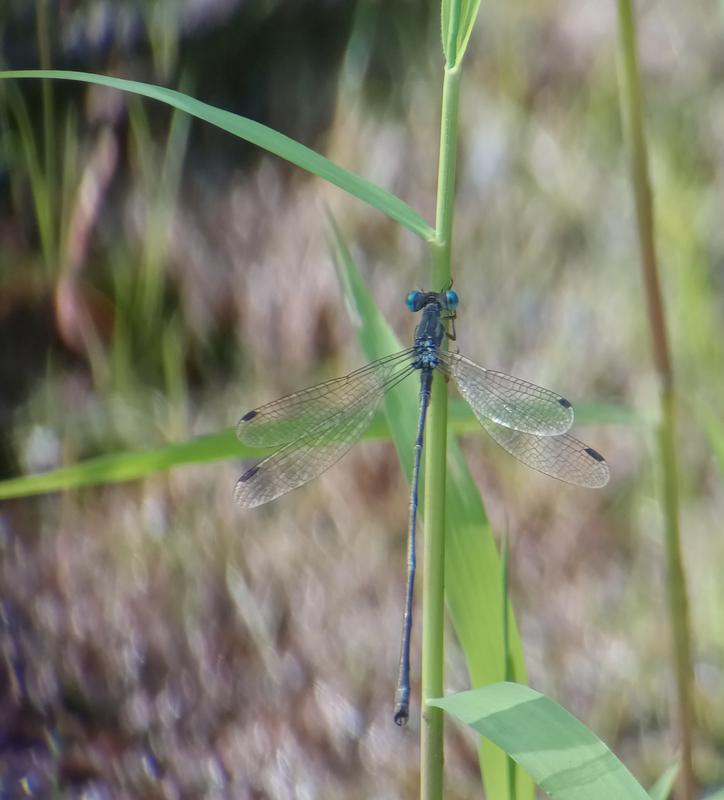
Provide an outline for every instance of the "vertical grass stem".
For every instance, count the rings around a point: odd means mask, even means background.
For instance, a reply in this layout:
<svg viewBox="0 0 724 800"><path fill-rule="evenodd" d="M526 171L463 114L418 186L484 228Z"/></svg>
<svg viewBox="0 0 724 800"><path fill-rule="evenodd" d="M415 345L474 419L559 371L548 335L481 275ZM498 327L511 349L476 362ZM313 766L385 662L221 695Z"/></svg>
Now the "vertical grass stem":
<svg viewBox="0 0 724 800"><path fill-rule="evenodd" d="M423 566L422 663L421 792L423 800L435 800L443 797L443 715L440 709L426 706L427 699L442 696L444 659L444 571L445 497L447 444L447 385L437 377L433 382L425 454L425 493L424 510L425 528ZM443 85L436 221L436 236L432 246L433 261L432 290L439 291L448 287L451 274L451 243L454 200L459 94L459 68L446 66Z"/></svg>
<svg viewBox="0 0 724 800"><path fill-rule="evenodd" d="M676 405L673 370L670 355L656 253L652 196L649 177L646 141L642 111L643 105L636 45L636 26L631 0L619 0L618 9L621 56L621 82L622 110L631 153L631 170L636 209L641 261L651 335L653 357L659 381L660 415L658 444L661 463L666 558L668 575L669 607L675 672L681 766L679 780L679 796L684 800L693 800L696 791L692 757L692 730L693 726L691 648L687 589L681 551L680 536L675 414Z"/></svg>

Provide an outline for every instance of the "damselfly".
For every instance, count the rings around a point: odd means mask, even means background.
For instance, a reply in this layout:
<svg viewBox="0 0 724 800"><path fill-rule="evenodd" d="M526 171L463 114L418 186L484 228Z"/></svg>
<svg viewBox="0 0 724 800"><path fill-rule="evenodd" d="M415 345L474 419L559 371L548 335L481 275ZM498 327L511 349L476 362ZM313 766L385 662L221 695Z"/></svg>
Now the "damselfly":
<svg viewBox="0 0 724 800"><path fill-rule="evenodd" d="M352 373L283 397L246 413L238 423L237 436L245 445L273 447L277 450L246 471L235 485L235 499L241 506L251 508L270 501L314 479L341 458L364 433L378 409L386 392L416 371L420 373L420 399L411 488L407 553L407 579L399 674L396 697L395 722L404 726L409 716L410 678L410 644L415 566L415 549L419 474L426 415L434 372L453 381L483 427L497 443L524 464L548 475L584 487L602 487L609 481L609 469L604 458L595 450L567 433L575 416L570 402L553 392L504 373L488 370L442 347L445 337L454 338L455 311L459 301L456 291L441 292L410 291L406 303L411 312L422 312L422 319L416 330L412 347L374 361ZM453 325L453 332L448 332L447 324Z"/></svg>

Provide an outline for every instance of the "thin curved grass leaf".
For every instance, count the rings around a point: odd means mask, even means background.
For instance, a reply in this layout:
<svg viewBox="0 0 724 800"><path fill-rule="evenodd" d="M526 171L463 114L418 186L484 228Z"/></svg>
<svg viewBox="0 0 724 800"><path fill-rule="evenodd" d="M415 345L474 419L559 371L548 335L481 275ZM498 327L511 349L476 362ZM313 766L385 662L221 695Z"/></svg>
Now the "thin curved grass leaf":
<svg viewBox="0 0 724 800"><path fill-rule="evenodd" d="M517 683L503 682L429 701L431 705L441 708L494 742L527 771L539 787L558 800L650 800L649 795L608 747L590 730L561 706L545 696L526 686Z"/></svg>
<svg viewBox="0 0 724 800"><path fill-rule="evenodd" d="M85 459L76 463L40 473L21 475L0 481L0 500L140 479L172 468L233 458L259 457L260 450L237 441L230 429L182 442L140 450L125 450ZM449 428L455 435L475 431L479 431L480 427L468 405L460 399L453 399L449 406ZM378 413L362 439L390 439L390 428L384 416ZM609 415L607 408L596 420L617 420L625 414L635 421L633 414L622 408L613 408ZM410 380L411 388L415 392L415 381ZM399 407L396 413L403 413Z"/></svg>
<svg viewBox="0 0 724 800"><path fill-rule="evenodd" d="M244 447L237 441L232 430L226 430L221 432L196 438L189 441L138 451L123 451L87 459L78 463L41 473L28 474L0 481L0 500L34 495L64 490L77 489L89 486L116 483L144 478L154 473L165 471L175 467L250 455L253 450Z"/></svg>
<svg viewBox="0 0 724 800"><path fill-rule="evenodd" d="M154 99L192 115L274 154L338 187L385 214L425 240L431 240L434 236L434 230L424 218L398 197L367 180L343 168L316 152L285 135L253 120L202 102L181 92L151 84L89 73L60 70L15 70L0 72L0 79L41 78L78 81L110 87Z"/></svg>

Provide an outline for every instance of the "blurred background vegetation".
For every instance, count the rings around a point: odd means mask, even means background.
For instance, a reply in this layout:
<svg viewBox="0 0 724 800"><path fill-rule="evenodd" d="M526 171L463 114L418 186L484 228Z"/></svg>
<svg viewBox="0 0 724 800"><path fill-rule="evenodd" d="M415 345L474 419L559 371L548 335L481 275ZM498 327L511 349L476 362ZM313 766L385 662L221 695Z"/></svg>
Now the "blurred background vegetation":
<svg viewBox="0 0 724 800"><path fill-rule="evenodd" d="M261 510L242 513L231 500L241 461L189 467L132 482L0 504L0 793L4 797L410 798L417 784L417 736L391 723L403 583L407 490L390 443L363 443L325 478ZM48 469L98 455L154 447L229 428L253 405L361 364L327 244L325 205L332 209L379 304L404 341L413 329L403 298L429 275L426 246L385 217L271 156L153 102L80 83L3 82L0 89L0 470L2 478ZM454 257L460 350L477 361L556 389L574 401L585 440L606 454L614 477L603 492L584 492L527 471L479 435L466 437L466 448L495 530L511 540L511 591L525 645L531 684L554 697L603 737L645 785L676 758L671 735L672 685L652 421L657 405L617 92L615 7L599 0L483 3L465 63ZM81 69L167 85L274 127L394 192L431 219L434 213L441 62L437 2L202 0L51 3L14 0L0 7L1 67ZM698 719L694 748L699 777L709 787L724 785L724 606L721 467L724 460L723 265L724 21L721 4L663 2L639 4L639 29L663 280L679 387L683 542L691 592ZM448 798L481 796L475 740L448 725ZM466 686L465 666L450 636L448 686Z"/></svg>

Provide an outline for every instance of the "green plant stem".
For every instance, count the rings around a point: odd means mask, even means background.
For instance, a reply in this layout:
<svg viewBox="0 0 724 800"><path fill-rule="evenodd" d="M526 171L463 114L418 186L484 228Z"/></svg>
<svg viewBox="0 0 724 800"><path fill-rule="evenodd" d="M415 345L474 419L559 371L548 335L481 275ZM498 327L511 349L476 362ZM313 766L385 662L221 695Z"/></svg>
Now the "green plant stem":
<svg viewBox="0 0 724 800"><path fill-rule="evenodd" d="M459 94L460 88L460 68L446 66L444 75L441 116L441 131L436 212L436 235L432 246L433 260L432 290L439 291L446 289L451 277L451 248L455 190Z"/></svg>
<svg viewBox="0 0 724 800"><path fill-rule="evenodd" d="M431 800L443 797L443 714L441 709L426 705L427 698L440 698L443 692L444 648L444 563L446 459L447 455L447 384L438 378L433 381L431 402L426 435L424 516L425 524L423 567L422 670L421 798ZM432 290L439 291L446 289L450 282L452 223L453 219L459 94L459 69L446 67L444 74L435 240L432 245L433 261Z"/></svg>
<svg viewBox="0 0 724 800"><path fill-rule="evenodd" d="M424 518L425 522L423 565L422 664L421 784L421 797L430 800L443 797L443 713L441 709L426 705L427 698L440 698L443 694L444 650L444 562L445 510L447 386L443 380L433 380L431 402L426 437Z"/></svg>
<svg viewBox="0 0 724 800"><path fill-rule="evenodd" d="M670 620L677 691L678 719L678 735L681 751L679 788L681 800L693 800L696 791L692 757L692 728L694 717L692 703L691 639L688 610L688 596L681 552L680 535L676 440L676 397L656 255L652 195L650 186L645 132L642 111L643 106L636 46L636 26L631 0L619 0L618 9L621 52L622 105L631 154L631 169L636 208L641 260L655 366L659 381L660 417L658 437L662 476L663 506L665 521L665 545L668 579Z"/></svg>

